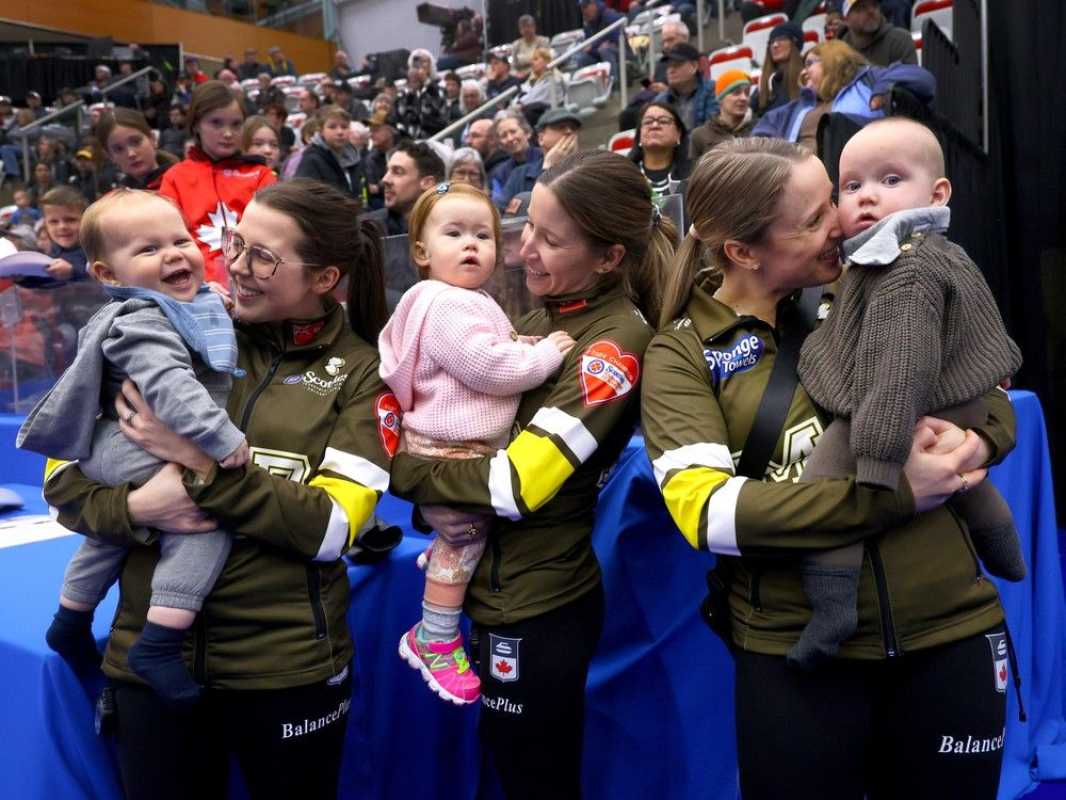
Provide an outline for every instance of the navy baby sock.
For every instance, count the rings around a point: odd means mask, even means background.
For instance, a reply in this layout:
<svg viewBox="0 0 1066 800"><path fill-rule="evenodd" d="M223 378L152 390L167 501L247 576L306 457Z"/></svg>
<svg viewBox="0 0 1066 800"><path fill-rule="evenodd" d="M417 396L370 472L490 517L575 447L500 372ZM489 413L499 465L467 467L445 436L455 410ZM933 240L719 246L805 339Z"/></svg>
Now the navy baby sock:
<svg viewBox="0 0 1066 800"><path fill-rule="evenodd" d="M200 698L201 688L192 678L185 665L181 651L186 634L185 630L169 628L147 621L140 637L130 649L128 659L130 668L150 686L160 697L173 706L191 706Z"/></svg>
<svg viewBox="0 0 1066 800"><path fill-rule="evenodd" d="M67 661L75 670L84 671L100 667L101 656L92 632L93 611L79 611L60 605L44 637L49 647Z"/></svg>

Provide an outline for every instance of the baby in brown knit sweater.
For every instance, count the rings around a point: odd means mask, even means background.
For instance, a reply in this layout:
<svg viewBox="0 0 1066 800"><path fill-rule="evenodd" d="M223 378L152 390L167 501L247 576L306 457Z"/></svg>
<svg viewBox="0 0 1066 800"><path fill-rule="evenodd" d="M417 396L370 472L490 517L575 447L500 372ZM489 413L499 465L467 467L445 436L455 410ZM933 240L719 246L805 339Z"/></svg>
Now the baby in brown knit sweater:
<svg viewBox="0 0 1066 800"><path fill-rule="evenodd" d="M945 176L943 152L930 129L899 116L872 123L853 136L841 153L839 212L848 267L828 319L805 342L798 367L802 384L814 401L836 416L805 465L803 481L854 474L860 484L895 490L910 449L915 422L924 414L946 419L963 428L981 426L988 417L982 397L1015 373L1021 364L1021 353L1007 334L992 294L980 271L962 249L942 237L948 226L951 185ZM864 548L863 542L806 556L802 570L803 585L813 610L812 619L788 657L791 664L808 669L833 656L857 625L856 595ZM992 483L986 481L971 491L958 493L949 503L966 522L977 553L990 573L1016 582L1025 576L1025 564L1009 507Z"/></svg>

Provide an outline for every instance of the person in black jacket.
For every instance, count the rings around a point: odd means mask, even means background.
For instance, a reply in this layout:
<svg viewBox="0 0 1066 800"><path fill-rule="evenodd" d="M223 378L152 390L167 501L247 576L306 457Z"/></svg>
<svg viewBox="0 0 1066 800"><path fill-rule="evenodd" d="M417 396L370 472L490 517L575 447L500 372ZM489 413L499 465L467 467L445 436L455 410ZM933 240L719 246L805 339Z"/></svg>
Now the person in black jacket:
<svg viewBox="0 0 1066 800"><path fill-rule="evenodd" d="M358 152L351 146L348 136L351 118L346 111L336 106L328 106L320 112L321 130L314 137L304 153L295 176L315 179L332 186L366 203L365 178Z"/></svg>

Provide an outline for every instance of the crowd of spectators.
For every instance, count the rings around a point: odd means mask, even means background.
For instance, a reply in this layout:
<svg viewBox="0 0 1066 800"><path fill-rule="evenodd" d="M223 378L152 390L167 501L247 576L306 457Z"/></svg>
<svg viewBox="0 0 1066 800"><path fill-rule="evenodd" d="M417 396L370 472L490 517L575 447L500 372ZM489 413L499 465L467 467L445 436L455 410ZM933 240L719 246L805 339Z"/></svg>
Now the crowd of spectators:
<svg viewBox="0 0 1066 800"><path fill-rule="evenodd" d="M185 58L181 72L168 78L159 72L115 87L115 83L134 70L135 62L122 62L115 75L101 64L86 87L61 89L53 99L30 90L21 108L0 96L0 150L5 179L21 182L25 167L30 180L20 187L9 220L29 242L45 194L57 187L69 187L88 203L118 185L158 187L163 172L198 149L189 114L194 90L213 79L229 90L244 125L236 143L242 157L262 164L279 178L312 177L352 195L392 233L402 233L419 186L446 179L469 183L487 192L503 214L521 213L537 176L577 148L583 118L565 104L569 75L550 65L558 55L531 15L518 18L517 37L509 47L483 51L483 22L476 16L465 20L446 54L417 49L410 53L402 81L377 74L371 59L356 67L345 51L336 51L329 73L309 84L281 49L246 49L240 62L230 57L210 76L192 55ZM723 140L754 135L779 137L816 149L819 120L834 110L864 121L883 115L883 101L891 91L904 91L928 105L935 89L930 75L915 64L915 48L908 32L899 27L902 4L888 0L840 0L829 4L823 43L806 51L799 18L776 26L751 69L731 69L711 80L692 38L694 23L687 4L674 4L681 17L670 17L661 28L661 56L619 117L619 130L632 129L634 143L628 154L660 198L682 190L694 163ZM639 3L580 0L581 21L587 38L626 15L631 18L644 9ZM562 65L565 70L606 61L615 71L620 57L616 38L607 37ZM58 109L82 99L89 111L40 128L33 124L48 111L45 99ZM785 9L797 15L811 12L812 2ZM22 138L30 143L29 164L23 165ZM481 61L484 72L455 69ZM602 147L607 143L585 140L581 147ZM456 128L452 124L479 111Z"/></svg>

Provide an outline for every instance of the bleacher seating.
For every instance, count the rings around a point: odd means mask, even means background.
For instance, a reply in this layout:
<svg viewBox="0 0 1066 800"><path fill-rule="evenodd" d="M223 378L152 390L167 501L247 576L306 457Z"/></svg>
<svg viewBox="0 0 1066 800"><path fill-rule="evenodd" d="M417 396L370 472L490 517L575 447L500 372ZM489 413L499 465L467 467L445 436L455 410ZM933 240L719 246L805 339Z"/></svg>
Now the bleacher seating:
<svg viewBox="0 0 1066 800"><path fill-rule="evenodd" d="M922 63L923 45L924 41L921 33L912 32L912 37L916 50L917 62L920 66Z"/></svg>
<svg viewBox="0 0 1066 800"><path fill-rule="evenodd" d="M566 87L566 107L581 117L591 116L596 110L605 106L613 86L610 65L606 62L600 62L575 71Z"/></svg>
<svg viewBox="0 0 1066 800"><path fill-rule="evenodd" d="M250 79L246 79L239 82L245 93L247 94L254 90L257 90L259 83L257 78Z"/></svg>
<svg viewBox="0 0 1066 800"><path fill-rule="evenodd" d="M328 77L327 73L321 72L317 72L315 73L307 73L299 76L298 81L299 84L305 87L316 87L324 80Z"/></svg>
<svg viewBox="0 0 1066 800"><path fill-rule="evenodd" d="M824 30L827 16L825 12L812 14L802 22L802 28L805 34L810 31L814 31L820 43L824 37Z"/></svg>
<svg viewBox="0 0 1066 800"><path fill-rule="evenodd" d="M455 71L456 75L462 80L470 79L479 80L487 73L487 63L476 63L459 67Z"/></svg>
<svg viewBox="0 0 1066 800"><path fill-rule="evenodd" d="M747 23L743 29L742 44L751 47L754 54L754 60L760 64L765 55L772 29L778 25L788 21L788 15L781 13L775 13L762 16Z"/></svg>
<svg viewBox="0 0 1066 800"><path fill-rule="evenodd" d="M295 86L297 81L296 76L286 75L278 76L272 79L271 84L275 86L279 86L283 88Z"/></svg>
<svg viewBox="0 0 1066 800"><path fill-rule="evenodd" d="M576 30L566 31L555 34L550 41L550 45L557 53L561 54L572 47L579 42L585 40L584 32L581 28Z"/></svg>
<svg viewBox="0 0 1066 800"><path fill-rule="evenodd" d="M936 23L948 39L952 39L953 13L953 0L920 0L915 5L912 12L912 32L920 34L925 21L930 20Z"/></svg>
<svg viewBox="0 0 1066 800"><path fill-rule="evenodd" d="M711 80L716 80L719 75L730 69L750 70L755 53L749 45L723 47L711 52L707 58L707 76Z"/></svg>
<svg viewBox="0 0 1066 800"><path fill-rule="evenodd" d="M629 129L615 134L610 139L608 145L608 149L613 152L628 153L635 143L636 129Z"/></svg>
<svg viewBox="0 0 1066 800"><path fill-rule="evenodd" d="M805 54L810 48L817 46L820 42L820 37L815 31L804 31L804 44L801 52Z"/></svg>

